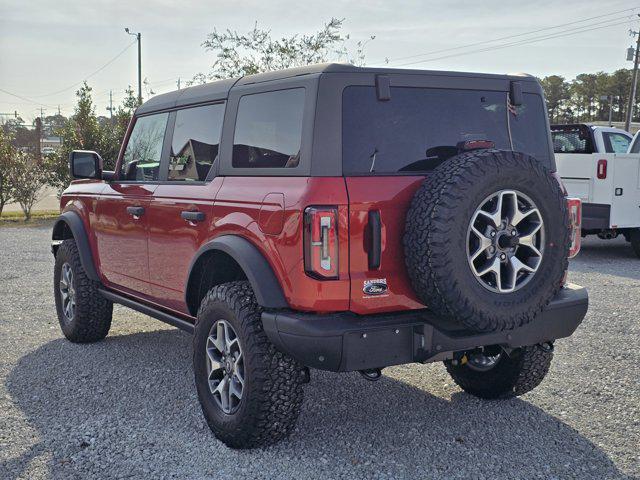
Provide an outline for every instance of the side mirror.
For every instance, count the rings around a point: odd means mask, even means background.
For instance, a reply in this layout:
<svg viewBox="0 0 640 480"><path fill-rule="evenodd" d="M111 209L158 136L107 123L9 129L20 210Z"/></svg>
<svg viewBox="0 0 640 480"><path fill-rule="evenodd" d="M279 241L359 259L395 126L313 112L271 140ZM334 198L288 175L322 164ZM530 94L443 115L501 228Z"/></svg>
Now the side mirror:
<svg viewBox="0 0 640 480"><path fill-rule="evenodd" d="M79 150L75 150L71 152L69 160L71 178L78 179L102 179L103 177L102 173L103 161L99 154L93 151Z"/></svg>

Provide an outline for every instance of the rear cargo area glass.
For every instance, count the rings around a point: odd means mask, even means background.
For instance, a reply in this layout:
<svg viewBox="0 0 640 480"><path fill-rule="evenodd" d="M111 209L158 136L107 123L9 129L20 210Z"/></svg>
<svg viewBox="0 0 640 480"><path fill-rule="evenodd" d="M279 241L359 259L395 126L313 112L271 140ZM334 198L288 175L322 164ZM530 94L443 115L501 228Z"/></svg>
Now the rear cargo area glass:
<svg viewBox="0 0 640 480"><path fill-rule="evenodd" d="M507 117L507 93L492 91L399 87L391 87L391 100L378 101L374 87L360 86L346 87L343 93L343 174L347 175L412 173L431 170L447 159L459 153L461 143L472 140L488 140L494 142L496 149L512 150ZM542 100L538 95L525 94L523 105L516 107L509 115L514 150L521 151L535 156L546 163L549 156L549 143Z"/></svg>

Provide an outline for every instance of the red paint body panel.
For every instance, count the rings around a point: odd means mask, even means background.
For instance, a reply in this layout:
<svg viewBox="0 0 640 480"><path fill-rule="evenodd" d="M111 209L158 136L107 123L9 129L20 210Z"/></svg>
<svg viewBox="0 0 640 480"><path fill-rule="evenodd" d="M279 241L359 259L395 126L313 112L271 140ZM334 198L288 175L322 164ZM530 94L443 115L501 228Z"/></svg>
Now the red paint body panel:
<svg viewBox="0 0 640 480"><path fill-rule="evenodd" d="M345 179L349 196L351 299L350 311L362 314L425 308L417 299L410 284L406 271L403 244L406 214L414 194L424 179L423 176L372 176L368 177L349 177ZM368 213L372 210L379 210L382 227L382 248L380 269L369 270L368 261L368 239L365 233L368 222ZM381 295L367 295L363 292L364 280L386 279L388 291Z"/></svg>
<svg viewBox="0 0 640 480"><path fill-rule="evenodd" d="M415 297L405 271L402 241L406 212L414 194L424 176L368 177L244 177L218 177L206 184L146 184L74 181L62 198L61 206L66 210L73 209L84 219L97 269L105 286L187 316L185 293L190 265L200 247L216 237L229 234L238 235L248 240L261 252L272 268L292 309L316 312L351 311L362 314L425 308ZM339 275L337 280L317 280L304 272L303 219L305 207L314 206L338 206ZM368 266L366 230L369 210L379 210L382 223L382 251L380 268L371 271ZM363 294L364 280L386 278L388 289L384 295L373 296ZM197 211L205 213L204 222L190 222L181 218L181 211ZM145 212L138 220L127 213L126 206L144 206Z"/></svg>

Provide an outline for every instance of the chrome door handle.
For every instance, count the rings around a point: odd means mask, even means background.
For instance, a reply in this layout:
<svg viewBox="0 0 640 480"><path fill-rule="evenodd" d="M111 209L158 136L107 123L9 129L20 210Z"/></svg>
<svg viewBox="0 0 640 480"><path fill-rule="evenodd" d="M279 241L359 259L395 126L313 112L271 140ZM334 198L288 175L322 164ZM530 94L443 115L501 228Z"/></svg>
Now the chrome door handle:
<svg viewBox="0 0 640 480"><path fill-rule="evenodd" d="M190 222L201 222L205 220L205 215L203 212L197 211L182 211L181 214L181 218Z"/></svg>
<svg viewBox="0 0 640 480"><path fill-rule="evenodd" d="M128 206L126 209L128 214L129 214L137 218L143 215L145 211L144 207L138 206Z"/></svg>

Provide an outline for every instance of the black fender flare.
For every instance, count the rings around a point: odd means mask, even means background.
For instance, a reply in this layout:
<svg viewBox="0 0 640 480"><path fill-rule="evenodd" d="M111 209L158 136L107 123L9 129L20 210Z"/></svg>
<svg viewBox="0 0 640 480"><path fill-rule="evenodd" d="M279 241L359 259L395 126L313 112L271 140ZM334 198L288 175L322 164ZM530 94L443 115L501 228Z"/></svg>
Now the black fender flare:
<svg viewBox="0 0 640 480"><path fill-rule="evenodd" d="M95 265L87 234L82 219L79 214L73 211L68 211L61 214L55 222L52 233L52 250L55 255L57 249L56 244L60 241L65 239L63 234L65 225L68 227L72 234L79 252L81 264L86 274L91 280L100 281Z"/></svg>
<svg viewBox="0 0 640 480"><path fill-rule="evenodd" d="M265 308L281 309L289 307L279 281L269 263L257 247L247 240L239 236L230 234L218 237L204 244L196 253L190 264L185 289L185 299L187 303L188 288L194 266L204 253L211 251L220 251L230 256L237 262L244 272L252 287L259 305Z"/></svg>

